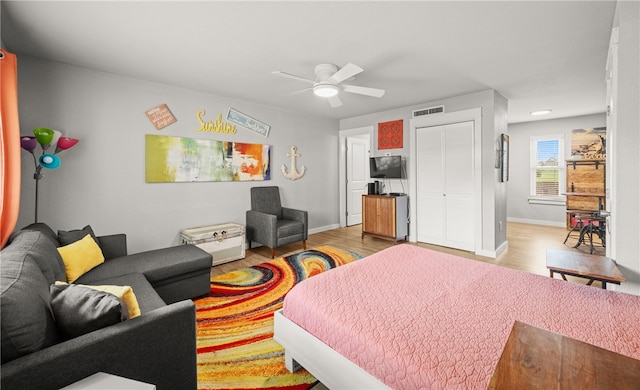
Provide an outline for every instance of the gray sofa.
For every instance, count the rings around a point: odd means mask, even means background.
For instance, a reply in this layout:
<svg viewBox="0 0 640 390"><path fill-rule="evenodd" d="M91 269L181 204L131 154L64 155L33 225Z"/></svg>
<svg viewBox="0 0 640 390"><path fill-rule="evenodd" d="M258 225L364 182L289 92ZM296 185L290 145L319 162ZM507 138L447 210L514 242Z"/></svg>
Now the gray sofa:
<svg viewBox="0 0 640 390"><path fill-rule="evenodd" d="M58 389L98 372L103 372L153 384L159 389L193 389L197 388L196 363L195 309L192 298L207 294L210 288L210 268L213 260L210 254L191 244L127 255L126 236L122 234L94 237L105 258L104 262L81 276L74 284L131 286L138 302L141 315L71 338L61 329L51 304L55 281L67 281L63 262L56 248L61 246L60 238L63 233L66 240L85 235L88 227L76 231L56 233L46 224L34 224L13 234L8 244L0 253L0 302L2 345L2 363L0 367L0 386L3 390L24 389Z"/></svg>

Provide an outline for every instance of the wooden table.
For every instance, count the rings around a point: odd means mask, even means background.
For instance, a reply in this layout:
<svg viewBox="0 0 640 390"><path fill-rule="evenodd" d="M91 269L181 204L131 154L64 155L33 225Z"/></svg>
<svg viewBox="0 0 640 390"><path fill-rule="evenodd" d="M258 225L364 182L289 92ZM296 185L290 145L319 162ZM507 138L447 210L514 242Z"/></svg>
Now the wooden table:
<svg viewBox="0 0 640 390"><path fill-rule="evenodd" d="M490 389L578 389L582 390L593 389L638 389L640 382L640 361L623 355L545 330L516 321L513 327L488 387Z"/></svg>
<svg viewBox="0 0 640 390"><path fill-rule="evenodd" d="M546 266L550 271L550 277L554 278L554 273L559 273L565 281L567 275L589 279L588 285L590 285L596 280L601 282L603 289L606 289L606 284L609 283L619 284L625 281L625 277L617 267L614 261L607 257L560 250L547 249L546 258Z"/></svg>

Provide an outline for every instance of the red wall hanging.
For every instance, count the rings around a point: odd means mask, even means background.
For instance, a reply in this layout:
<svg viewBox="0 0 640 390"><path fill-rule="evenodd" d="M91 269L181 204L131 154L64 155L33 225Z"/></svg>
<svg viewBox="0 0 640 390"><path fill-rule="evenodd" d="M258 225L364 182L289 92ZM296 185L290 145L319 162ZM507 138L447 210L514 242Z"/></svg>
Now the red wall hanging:
<svg viewBox="0 0 640 390"><path fill-rule="evenodd" d="M378 124L378 150L387 149L395 149L403 147L403 120L396 120L394 121L384 122Z"/></svg>

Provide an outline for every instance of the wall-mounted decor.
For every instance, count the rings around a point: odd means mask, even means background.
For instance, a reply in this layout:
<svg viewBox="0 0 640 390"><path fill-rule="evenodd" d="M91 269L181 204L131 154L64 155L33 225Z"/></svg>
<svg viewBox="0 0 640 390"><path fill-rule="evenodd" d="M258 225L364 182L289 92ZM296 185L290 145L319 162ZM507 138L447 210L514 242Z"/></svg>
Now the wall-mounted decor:
<svg viewBox="0 0 640 390"><path fill-rule="evenodd" d="M270 145L208 140L146 134L145 139L146 164L145 175L147 183L168 182L242 181L270 180Z"/></svg>
<svg viewBox="0 0 640 390"><path fill-rule="evenodd" d="M378 149L395 149L403 147L403 120L396 120L378 124Z"/></svg>
<svg viewBox="0 0 640 390"><path fill-rule="evenodd" d="M205 110L199 110L196 114L196 118L200 125L200 127L196 128L196 131L213 132L217 133L232 134L236 134L237 130L235 125L228 123L222 122L222 114L219 114L216 121L205 121L202 117L206 114Z"/></svg>
<svg viewBox="0 0 640 390"><path fill-rule="evenodd" d="M606 159L606 127L600 127L598 128L592 128L574 129L571 133L571 159L581 159L604 160Z"/></svg>
<svg viewBox="0 0 640 390"><path fill-rule="evenodd" d="M501 158L500 165L500 182L507 182L509 179L509 136L506 134L500 134L500 143L501 147L500 154Z"/></svg>
<svg viewBox="0 0 640 390"><path fill-rule="evenodd" d="M166 104L162 104L147 111L146 110L146 115L156 128L158 130L176 122L176 119L171 112Z"/></svg>
<svg viewBox="0 0 640 390"><path fill-rule="evenodd" d="M284 177L291 180L296 180L300 178L304 175L306 168L303 164L300 169L300 172L297 171L296 165L296 161L297 157L303 156L297 152L297 146L291 146L291 152L286 154L291 158L291 168L289 172L284 164L281 166L281 170Z"/></svg>
<svg viewBox="0 0 640 390"><path fill-rule="evenodd" d="M227 114L227 120L236 124L262 135L268 137L270 129L270 126L257 120L250 117L232 108L229 108Z"/></svg>

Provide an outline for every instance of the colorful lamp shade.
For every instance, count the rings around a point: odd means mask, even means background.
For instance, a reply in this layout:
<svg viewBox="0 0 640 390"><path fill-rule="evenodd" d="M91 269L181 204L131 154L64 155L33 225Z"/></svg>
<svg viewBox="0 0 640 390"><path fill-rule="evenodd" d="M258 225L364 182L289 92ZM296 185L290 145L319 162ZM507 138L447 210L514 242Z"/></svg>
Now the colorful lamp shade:
<svg viewBox="0 0 640 390"><path fill-rule="evenodd" d="M46 128L38 128L34 129L34 134L38 142L38 143L42 145L43 149L46 149L47 146L49 146L54 136L54 132L52 129Z"/></svg>
<svg viewBox="0 0 640 390"><path fill-rule="evenodd" d="M44 176L41 169L57 169L61 164L61 160L56 154L61 151L71 148L77 144L80 140L68 137L63 137L61 132L47 128L37 128L33 130L34 136L20 136L21 147L27 151L33 156L35 170L33 177L35 180L35 222L38 222L38 216L39 182ZM42 153L38 159L34 152L39 143L42 149ZM46 153L47 149L52 145L56 145L56 149L54 153Z"/></svg>
<svg viewBox="0 0 640 390"><path fill-rule="evenodd" d="M55 153L66 150L76 145L79 141L78 139L67 137L60 137L57 142L56 150Z"/></svg>
<svg viewBox="0 0 640 390"><path fill-rule="evenodd" d="M27 151L31 153L33 153L38 143L36 137L34 136L22 136L21 139L21 147Z"/></svg>
<svg viewBox="0 0 640 390"><path fill-rule="evenodd" d="M56 169L60 166L61 162L60 158L53 154L46 153L41 155L38 161L41 166L48 169Z"/></svg>

